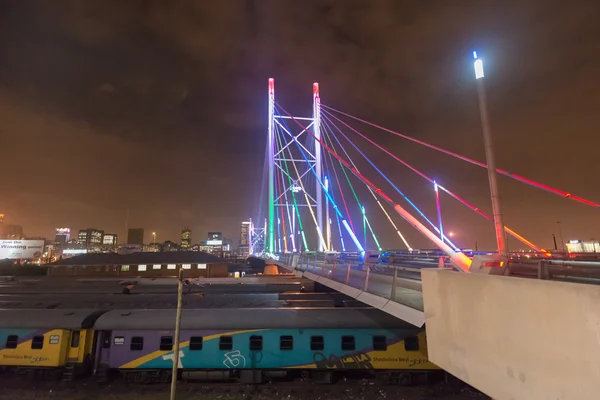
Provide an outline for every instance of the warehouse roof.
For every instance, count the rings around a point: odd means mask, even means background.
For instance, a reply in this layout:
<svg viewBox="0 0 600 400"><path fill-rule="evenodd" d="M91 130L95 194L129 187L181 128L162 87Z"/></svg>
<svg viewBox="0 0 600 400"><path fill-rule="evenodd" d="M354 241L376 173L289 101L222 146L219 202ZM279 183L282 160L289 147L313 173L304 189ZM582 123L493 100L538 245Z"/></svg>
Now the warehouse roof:
<svg viewBox="0 0 600 400"><path fill-rule="evenodd" d="M119 265L160 264L197 263L205 263L222 262L222 259L209 253L192 251L177 251L173 252L138 252L124 255L113 253L93 253L76 256L60 260L49 264L50 266L87 265Z"/></svg>

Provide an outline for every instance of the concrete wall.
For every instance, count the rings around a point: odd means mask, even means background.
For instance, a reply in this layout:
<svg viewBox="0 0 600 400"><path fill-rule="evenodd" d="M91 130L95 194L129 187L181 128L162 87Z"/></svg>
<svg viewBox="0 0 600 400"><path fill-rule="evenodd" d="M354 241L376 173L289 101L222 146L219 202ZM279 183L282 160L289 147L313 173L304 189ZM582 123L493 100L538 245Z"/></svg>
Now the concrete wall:
<svg viewBox="0 0 600 400"><path fill-rule="evenodd" d="M422 274L426 325L430 360L436 364L497 400L600 400L600 286L508 277L460 273L440 270L424 270Z"/></svg>

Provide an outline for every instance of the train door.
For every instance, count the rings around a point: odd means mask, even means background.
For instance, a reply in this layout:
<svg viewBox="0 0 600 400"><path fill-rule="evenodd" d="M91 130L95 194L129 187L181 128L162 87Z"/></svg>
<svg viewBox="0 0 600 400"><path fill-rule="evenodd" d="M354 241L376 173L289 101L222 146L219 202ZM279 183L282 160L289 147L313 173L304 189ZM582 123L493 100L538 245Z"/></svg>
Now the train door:
<svg viewBox="0 0 600 400"><path fill-rule="evenodd" d="M85 343L85 335L84 331L78 330L73 330L70 335L69 342L67 346L67 362L77 363L81 363L83 360L83 343Z"/></svg>

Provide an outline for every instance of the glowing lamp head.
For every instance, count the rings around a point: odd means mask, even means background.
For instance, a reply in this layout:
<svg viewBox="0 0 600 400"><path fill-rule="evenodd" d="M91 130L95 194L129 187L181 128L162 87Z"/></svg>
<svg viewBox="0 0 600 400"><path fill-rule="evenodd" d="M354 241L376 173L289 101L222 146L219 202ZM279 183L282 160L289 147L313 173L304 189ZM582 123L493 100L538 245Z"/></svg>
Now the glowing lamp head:
<svg viewBox="0 0 600 400"><path fill-rule="evenodd" d="M318 82L314 82L313 85L313 95L316 97L320 96L319 95L319 84Z"/></svg>
<svg viewBox="0 0 600 400"><path fill-rule="evenodd" d="M478 58L477 53L476 51L473 51L474 65L476 79L480 79L484 77L483 63L481 59Z"/></svg>

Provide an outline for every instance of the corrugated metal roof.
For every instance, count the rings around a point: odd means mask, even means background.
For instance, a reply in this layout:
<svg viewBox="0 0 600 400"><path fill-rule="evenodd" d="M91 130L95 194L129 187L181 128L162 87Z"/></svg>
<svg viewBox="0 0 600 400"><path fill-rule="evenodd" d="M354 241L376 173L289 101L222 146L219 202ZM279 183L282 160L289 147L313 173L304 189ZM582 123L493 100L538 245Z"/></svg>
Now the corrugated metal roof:
<svg viewBox="0 0 600 400"><path fill-rule="evenodd" d="M203 263L224 262L221 258L204 252L186 251L178 251L176 252L139 252L130 254L102 253L93 253L76 256L56 261L56 262L47 265L52 266L85 265L123 265L166 264Z"/></svg>
<svg viewBox="0 0 600 400"><path fill-rule="evenodd" d="M31 329L85 329L92 328L98 317L106 311L78 309L65 310L45 309L12 310L0 309L0 328Z"/></svg>
<svg viewBox="0 0 600 400"><path fill-rule="evenodd" d="M392 329L415 328L409 324L377 309L312 308L248 308L246 309L183 309L182 315L181 329L212 329L235 330L258 329L307 329L311 328L332 329ZM174 330L176 313L175 309L161 310L116 310L105 313L96 322L95 329L118 330L134 329L143 330Z"/></svg>

